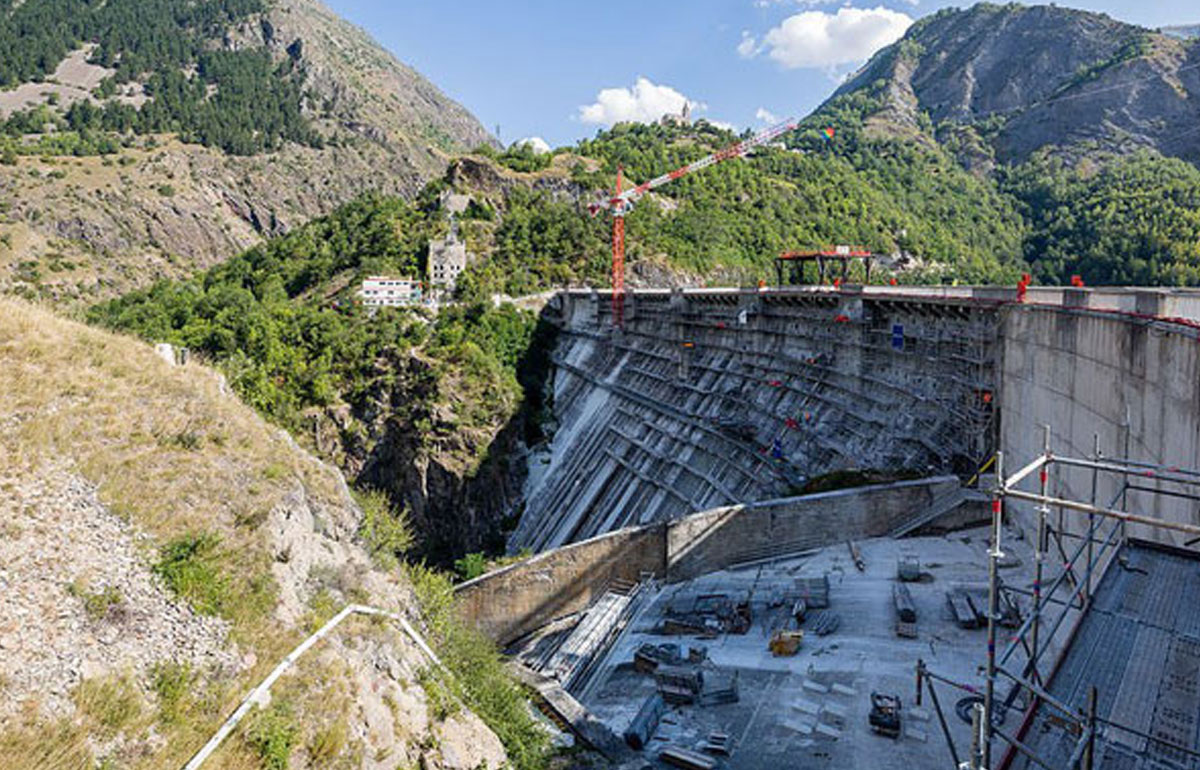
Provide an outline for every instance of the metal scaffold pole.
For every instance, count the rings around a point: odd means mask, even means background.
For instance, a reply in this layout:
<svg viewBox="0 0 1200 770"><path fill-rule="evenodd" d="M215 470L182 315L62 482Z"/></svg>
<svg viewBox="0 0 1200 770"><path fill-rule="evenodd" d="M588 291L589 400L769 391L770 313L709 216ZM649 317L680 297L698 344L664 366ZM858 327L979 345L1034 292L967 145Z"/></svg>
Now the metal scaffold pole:
<svg viewBox="0 0 1200 770"><path fill-rule="evenodd" d="M993 494L992 507L992 524L991 545L989 551L989 607L987 621L987 660L986 685L983 709L983 766L990 769L992 752L994 695L996 674L996 619L998 604L998 577L999 561L1003 556L1001 549L1003 498L1005 481L1003 452L996 452L997 483Z"/></svg>
<svg viewBox="0 0 1200 770"><path fill-rule="evenodd" d="M1037 505L1037 529L1035 541L1035 576L1033 584L1033 619L1031 629L1031 643L1032 649L1028 674L1034 682L1041 682L1038 664L1040 653L1040 637L1042 606L1042 587L1046 551L1048 543L1046 539L1046 519L1049 509L1043 500L1047 497L1049 470L1044 463L1039 470L1039 487L1043 501ZM1051 429L1047 424L1044 428L1043 457L1048 463L1051 455L1050 449Z"/></svg>

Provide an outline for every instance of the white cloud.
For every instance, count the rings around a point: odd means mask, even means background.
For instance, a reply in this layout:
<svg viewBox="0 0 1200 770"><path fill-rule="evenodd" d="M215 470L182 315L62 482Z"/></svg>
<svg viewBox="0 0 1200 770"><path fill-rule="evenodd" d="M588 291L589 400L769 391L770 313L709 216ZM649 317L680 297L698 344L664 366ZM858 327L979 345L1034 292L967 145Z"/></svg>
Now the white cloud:
<svg viewBox="0 0 1200 770"><path fill-rule="evenodd" d="M909 15L880 6L873 9L841 7L835 14L818 11L806 11L790 16L764 36L761 45L749 43L755 39L746 33L737 51L744 56L754 56L766 50L771 59L788 69L806 68L827 69L864 61L877 51L899 39L914 21Z"/></svg>
<svg viewBox="0 0 1200 770"><path fill-rule="evenodd" d="M608 125L620 122L654 122L664 115L681 113L685 104L689 104L693 112L707 109L704 104L690 100L671 86L655 84L645 77L639 77L632 88L607 88L599 92L595 103L579 107L578 118L585 123Z"/></svg>
<svg viewBox="0 0 1200 770"><path fill-rule="evenodd" d="M543 154L551 151L550 145L541 137L537 136L523 138L513 143L512 147L519 147L527 145L532 149L535 154Z"/></svg>
<svg viewBox="0 0 1200 770"><path fill-rule="evenodd" d="M755 0L754 6L760 8L767 8L780 5L789 4L811 8L821 6L826 6L841 5L849 7L851 0ZM900 0L912 6L917 6L920 0Z"/></svg>
<svg viewBox="0 0 1200 770"><path fill-rule="evenodd" d="M768 124L775 124L779 122L779 118L774 114L763 107L759 107L755 114L756 119Z"/></svg>
<svg viewBox="0 0 1200 770"><path fill-rule="evenodd" d="M742 37L741 41L737 47L738 54L744 58L752 58L760 51L757 40L749 31L742 31Z"/></svg>

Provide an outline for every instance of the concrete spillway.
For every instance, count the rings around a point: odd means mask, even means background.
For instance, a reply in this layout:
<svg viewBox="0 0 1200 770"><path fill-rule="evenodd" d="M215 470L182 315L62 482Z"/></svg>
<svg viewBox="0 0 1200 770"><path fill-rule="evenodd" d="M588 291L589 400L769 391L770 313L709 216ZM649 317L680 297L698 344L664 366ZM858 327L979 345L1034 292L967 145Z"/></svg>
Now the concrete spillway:
<svg viewBox="0 0 1200 770"><path fill-rule="evenodd" d="M670 520L698 511L787 495L807 478L850 468L970 475L1002 444L1031 453L1040 443L1039 425L1051 424L1068 446L1091 450L1091 434L1100 433L1110 455L1127 442L1140 458L1200 465L1200 365L1195 328L1169 317L1200 318L1200 295L1152 290L1031 290L1024 303L1007 289L855 287L844 289L638 291L628 294L624 328L614 331L607 294L575 290L556 295L545 312L562 332L554 355L553 400L558 429L549 445L533 457L525 511L511 546L541 551L627 526ZM1196 516L1179 505L1162 515ZM1066 475L1064 489L1084 482Z"/></svg>

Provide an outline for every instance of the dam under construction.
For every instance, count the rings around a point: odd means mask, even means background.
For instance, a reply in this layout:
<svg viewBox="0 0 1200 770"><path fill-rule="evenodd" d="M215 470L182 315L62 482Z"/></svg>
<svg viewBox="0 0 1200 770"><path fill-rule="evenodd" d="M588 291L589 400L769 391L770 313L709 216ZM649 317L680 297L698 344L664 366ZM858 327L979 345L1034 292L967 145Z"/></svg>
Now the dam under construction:
<svg viewBox="0 0 1200 770"><path fill-rule="evenodd" d="M548 440L530 451L524 509L508 547L532 555L457 587L462 613L501 646L565 741L585 745L622 767L747 768L939 767L1157 770L1200 767L1200 476L1200 352L1200 292L1147 289L915 287L836 287L628 291L621 324L614 324L609 293L573 289L553 295L541 313L558 331L546 395L553 421Z"/></svg>

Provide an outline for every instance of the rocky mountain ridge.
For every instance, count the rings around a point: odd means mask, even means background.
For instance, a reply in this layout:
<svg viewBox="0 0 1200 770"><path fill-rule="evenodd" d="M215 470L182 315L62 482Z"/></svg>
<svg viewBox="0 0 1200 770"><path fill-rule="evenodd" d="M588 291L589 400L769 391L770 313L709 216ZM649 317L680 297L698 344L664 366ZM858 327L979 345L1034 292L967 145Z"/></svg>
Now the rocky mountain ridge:
<svg viewBox="0 0 1200 770"><path fill-rule="evenodd" d="M1112 19L1106 15L1053 6L996 5L984 2L966 10L947 9L917 21L899 42L883 50L835 93L825 108L854 94L868 94L879 103L866 118L876 136L924 136L925 140L950 141L995 163L1018 163L1045 147L1075 157L1146 149L1200 163L1200 106L1200 41L1175 37Z"/></svg>

